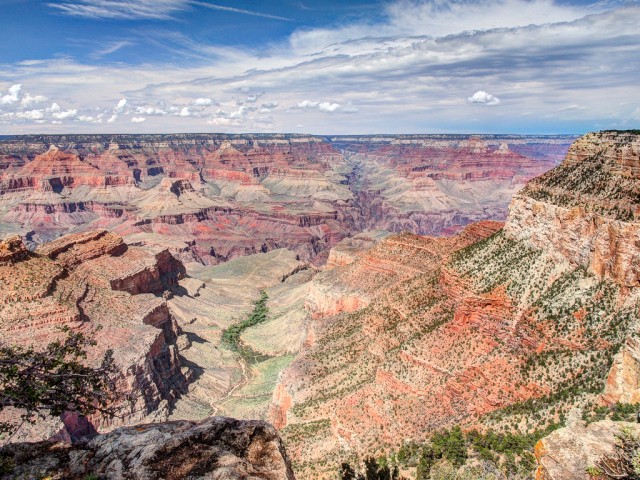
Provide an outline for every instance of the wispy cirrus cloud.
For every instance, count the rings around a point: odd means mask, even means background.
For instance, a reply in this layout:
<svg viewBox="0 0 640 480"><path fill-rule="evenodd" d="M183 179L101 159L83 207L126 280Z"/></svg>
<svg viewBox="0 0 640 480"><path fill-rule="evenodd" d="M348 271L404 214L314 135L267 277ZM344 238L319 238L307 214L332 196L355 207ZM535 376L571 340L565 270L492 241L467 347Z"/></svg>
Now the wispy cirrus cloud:
<svg viewBox="0 0 640 480"><path fill-rule="evenodd" d="M192 0L77 0L75 1L66 1L54 2L47 4L61 13L72 16L90 18L135 20L144 19L163 20L170 19L175 13L186 10L193 6L198 6L210 9L276 20L289 21L289 18L251 10L221 5L204 1Z"/></svg>
<svg viewBox="0 0 640 480"><path fill-rule="evenodd" d="M77 0L75 1L66 1L50 3L48 5L61 13L72 16L89 18L134 19L168 19L173 14L189 7L189 0Z"/></svg>
<svg viewBox="0 0 640 480"><path fill-rule="evenodd" d="M286 17L263 13L256 11L220 5L203 1L190 1L191 4L215 10L223 11L258 17L277 20L286 21L291 21L291 19Z"/></svg>

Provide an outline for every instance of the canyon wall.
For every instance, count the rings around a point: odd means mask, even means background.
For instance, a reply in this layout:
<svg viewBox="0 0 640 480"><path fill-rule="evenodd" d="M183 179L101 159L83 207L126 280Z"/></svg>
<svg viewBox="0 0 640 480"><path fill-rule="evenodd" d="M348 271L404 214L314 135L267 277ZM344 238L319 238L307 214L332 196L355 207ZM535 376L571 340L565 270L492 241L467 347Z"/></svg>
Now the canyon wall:
<svg viewBox="0 0 640 480"><path fill-rule="evenodd" d="M505 234L510 238L523 240L534 248L552 249L574 264L582 265L597 275L611 279L624 286L637 287L640 282L640 140L637 135L627 133L601 132L586 135L572 145L563 164L555 170L532 181L511 202L509 217L505 227Z"/></svg>
<svg viewBox="0 0 640 480"><path fill-rule="evenodd" d="M64 234L106 228L122 235L129 244L167 247L183 261L216 264L240 256L283 248L294 250L302 260L323 264L331 247L345 237L370 228L438 235L454 233L470 222L485 219L504 219L510 198L529 179L555 166L570 144L572 137L541 137L448 135L341 137L329 138L306 135L261 135L179 134L171 135L97 135L0 137L0 235L21 234L31 248Z"/></svg>
<svg viewBox="0 0 640 480"><path fill-rule="evenodd" d="M341 460L356 461L366 455L389 453L408 440L424 441L432 431L451 426L532 434L561 422L577 404L586 411L615 402L639 399L638 327L640 323L640 290L637 283L639 244L637 235L639 206L637 135L623 132L605 132L580 138L561 165L532 181L513 199L505 226L494 222L472 224L451 238L433 238L404 234L387 236L372 247L342 242L330 256L331 264L311 281L305 307L313 320L308 326L308 340L297 357L281 376L273 397L269 419L279 427L289 447L297 474L330 479Z"/></svg>
<svg viewBox="0 0 640 480"><path fill-rule="evenodd" d="M120 394L118 417L107 419L97 415L91 419L94 426L104 429L152 418L165 419L176 399L185 392L193 372L181 362L178 346L181 342L182 333L163 298L184 274L184 267L165 250L153 250L127 246L119 235L100 230L62 237L53 242L41 245L35 252L28 251L18 236L0 243L3 261L0 265L0 332L4 340L10 344L41 347L65 335L59 326L93 335L97 344L88 351L88 362L98 364L107 350L111 349L119 371L115 386ZM46 438L61 428L61 422L40 422L33 429L25 428L18 431L16 439ZM16 413L6 408L2 414L6 421L17 417Z"/></svg>

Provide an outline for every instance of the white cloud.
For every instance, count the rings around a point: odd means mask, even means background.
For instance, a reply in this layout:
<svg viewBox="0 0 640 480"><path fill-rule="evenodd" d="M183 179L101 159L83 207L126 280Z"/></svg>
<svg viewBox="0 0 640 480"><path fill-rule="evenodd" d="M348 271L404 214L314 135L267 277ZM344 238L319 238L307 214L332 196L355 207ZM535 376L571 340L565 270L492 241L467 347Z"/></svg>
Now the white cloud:
<svg viewBox="0 0 640 480"><path fill-rule="evenodd" d="M269 113L273 110L278 106L278 102L268 102L262 104L259 110L259 113L264 114Z"/></svg>
<svg viewBox="0 0 640 480"><path fill-rule="evenodd" d="M322 102L318 104L318 108L320 111L327 112L333 112L339 109L342 106L338 103Z"/></svg>
<svg viewBox="0 0 640 480"><path fill-rule="evenodd" d="M132 123L142 123L146 121L146 118L144 117L132 117L131 120Z"/></svg>
<svg viewBox="0 0 640 480"><path fill-rule="evenodd" d="M544 131L573 131L624 120L640 107L637 84L640 7L607 6L573 6L548 0L434 0L424 1L390 0L376 20L359 17L334 28L300 29L280 44L261 45L259 50L202 44L184 35L156 38L158 48L186 59L167 80L168 63L120 64L82 64L66 58L31 60L1 67L0 76L2 86L0 112L6 134L24 132L14 117L3 114L27 110L19 104L24 92L7 93L7 86L38 82L38 93L58 102L61 112L72 106L81 115L94 116L98 110L126 118L130 132L136 130L129 117L163 116L147 127L167 131L177 124L184 131L200 131L203 118L223 128L250 130L258 127L267 115L277 129L330 133L386 131ZM483 116L470 116L467 104L498 105L499 99L510 108L483 108ZM106 5L109 0L82 1L62 0L56 4ZM178 118L187 104L192 116ZM554 112L553 123L547 123L544 116ZM122 0L151 5L151 0ZM51 119L53 110L47 109L44 118ZM78 122L69 128L87 129ZM579 104L583 110L563 108ZM622 100L629 103L623 108L617 106Z"/></svg>
<svg viewBox="0 0 640 480"><path fill-rule="evenodd" d="M74 2L65 1L61 2L49 3L48 5L67 15L80 17L95 18L138 19L167 19L175 12L186 9L189 6L190 0L78 0Z"/></svg>
<svg viewBox="0 0 640 480"><path fill-rule="evenodd" d="M211 9L271 19L288 21L288 18L235 7L226 6L197 0L77 0L73 2L67 0L47 4L51 7L66 15L90 18L108 18L134 20L139 19L169 19L174 14L180 11L187 10L190 6L195 5Z"/></svg>
<svg viewBox="0 0 640 480"><path fill-rule="evenodd" d="M43 120L44 118L44 111L42 110L34 110L36 109L22 112L16 112L15 114L15 118L19 119L30 120Z"/></svg>
<svg viewBox="0 0 640 480"><path fill-rule="evenodd" d="M168 114L168 112L162 108L151 106L138 106L134 108L135 113L140 114L151 116L164 116Z"/></svg>
<svg viewBox="0 0 640 480"><path fill-rule="evenodd" d="M213 104L213 99L209 98L200 97L193 101L193 105L196 106L209 106Z"/></svg>
<svg viewBox="0 0 640 480"><path fill-rule="evenodd" d="M296 106L299 109L316 109L322 112L331 113L341 110L342 105L338 103L333 102L321 101L323 102L317 101L304 100L297 103Z"/></svg>
<svg viewBox="0 0 640 480"><path fill-rule="evenodd" d="M119 100L115 108L114 109L114 113L118 114L123 113L124 110L127 104L128 103L126 98L121 98L123 99Z"/></svg>
<svg viewBox="0 0 640 480"><path fill-rule="evenodd" d="M86 123L101 123L102 121L101 115L96 116L88 115L81 115L77 117L78 121Z"/></svg>
<svg viewBox="0 0 640 480"><path fill-rule="evenodd" d="M0 97L0 104L5 104L3 105L15 103L19 101L19 96L22 88L22 84L13 84L9 89L7 95Z"/></svg>
<svg viewBox="0 0 640 480"><path fill-rule="evenodd" d="M192 112L191 111L188 107L184 107L180 112L179 116L180 115L182 117L188 117L192 116Z"/></svg>
<svg viewBox="0 0 640 480"><path fill-rule="evenodd" d="M306 100L304 100L297 103L297 107L303 109L307 109L314 108L318 107L319 103L319 102L312 101Z"/></svg>
<svg viewBox="0 0 640 480"><path fill-rule="evenodd" d="M118 119L118 115L114 114L106 122L110 124L113 123Z"/></svg>
<svg viewBox="0 0 640 480"><path fill-rule="evenodd" d="M28 93L23 96L23 97L20 102L21 106L28 108L29 107L35 104L43 103L47 101L47 97L40 95L33 96Z"/></svg>
<svg viewBox="0 0 640 480"><path fill-rule="evenodd" d="M483 104L491 106L497 105L500 103L500 99L489 93L485 91L479 90L466 100L470 103L479 104Z"/></svg>
<svg viewBox="0 0 640 480"><path fill-rule="evenodd" d="M58 105L58 111L52 112L51 116L56 119L59 120L71 119L76 117L78 113L77 109L64 110L64 111L60 110ZM57 104L53 104L56 105L57 107Z"/></svg>

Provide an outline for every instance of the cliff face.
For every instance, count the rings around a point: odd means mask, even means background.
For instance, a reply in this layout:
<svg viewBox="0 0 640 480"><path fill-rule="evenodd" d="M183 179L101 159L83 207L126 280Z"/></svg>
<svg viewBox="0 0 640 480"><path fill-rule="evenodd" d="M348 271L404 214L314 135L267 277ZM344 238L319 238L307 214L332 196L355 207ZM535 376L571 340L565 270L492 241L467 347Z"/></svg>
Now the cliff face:
<svg viewBox="0 0 640 480"><path fill-rule="evenodd" d="M510 238L524 241L533 247L556 251L571 263L583 266L599 276L612 279L617 283L629 287L640 286L640 140L637 135L625 133L601 132L586 135L573 144L564 163L556 169L530 182L525 189L512 200L509 217L505 227L505 234Z"/></svg>
<svg viewBox="0 0 640 480"><path fill-rule="evenodd" d="M400 235L387 237L371 248L361 250L343 243L332 258L331 269L317 275L312 282L305 307L315 319L302 352L281 376L273 398L271 418L281 428L298 472L307 476L318 462L326 466L318 478L330 477L338 459L398 447L403 438L422 439L431 431L456 424L469 428L532 432L562 420L576 404L588 409L605 403L638 399L640 366L637 334L640 317L640 291L637 284L638 257L637 222L635 135L605 133L587 136L576 143L564 164L533 181L513 200L506 226L487 222L470 225L457 236L445 239ZM576 172L575 164L588 170L583 152L597 151L606 161L599 166L601 173L590 177ZM613 214L624 206L633 209L634 217ZM553 188L553 196L537 199L535 192ZM580 187L586 179L594 183Z"/></svg>
<svg viewBox="0 0 640 480"><path fill-rule="evenodd" d="M129 428L121 428L112 432L72 446L45 442L32 444L12 444L0 451L0 458L10 461L13 466L12 471L0 477L4 479L44 477L53 479L82 480L92 476L103 478L125 478L135 480L151 479L176 480L185 478L225 480L255 478L270 480L294 480L294 476L283 444L274 428L266 423L258 421L240 421L222 417L213 417L201 423L182 421L143 425Z"/></svg>
<svg viewBox="0 0 640 480"><path fill-rule="evenodd" d="M18 237L0 243L0 251L13 252L11 261L0 265L0 331L5 342L13 344L44 346L63 334L56 327L63 326L86 331L101 326L96 335L97 345L89 351L89 362L99 362L107 349L112 349L120 370L117 387L123 396L122 418L107 420L97 417L92 420L95 426L104 428L140 420L151 414L160 418L166 415L177 396L184 392L191 373L180 361L177 345L181 332L161 295L184 274L184 267L165 250L155 252L127 246L118 235L102 230L63 237L49 244L42 245L36 252L28 252ZM43 438L60 429L60 423L37 425L34 431L20 430L18 438Z"/></svg>
<svg viewBox="0 0 640 480"><path fill-rule="evenodd" d="M107 228L140 245L162 245L186 261L216 264L240 256L286 248L296 251L302 260L323 263L330 248L346 236L366 228L434 234L453 233L472 221L488 218L504 218L510 196L530 178L552 168L571 142L569 137L420 136L332 138L301 135L184 135L36 136L12 137L0 139L0 219L6 226L6 231L26 236L31 247L69 232Z"/></svg>

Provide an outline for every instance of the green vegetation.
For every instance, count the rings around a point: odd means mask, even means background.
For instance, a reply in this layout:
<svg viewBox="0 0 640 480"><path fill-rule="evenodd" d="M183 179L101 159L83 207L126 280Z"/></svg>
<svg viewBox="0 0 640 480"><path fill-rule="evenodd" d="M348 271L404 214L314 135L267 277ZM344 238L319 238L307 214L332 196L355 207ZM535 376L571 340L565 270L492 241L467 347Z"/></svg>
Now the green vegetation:
<svg viewBox="0 0 640 480"><path fill-rule="evenodd" d="M223 331L222 338L223 343L232 350L238 352L244 360L250 363L258 363L267 360L272 357L257 352L241 342L241 335L244 330L250 327L263 323L267 320L268 310L266 305L268 298L266 291L262 291L259 299L255 302L253 312L244 320L231 326L227 329Z"/></svg>
<svg viewBox="0 0 640 480"><path fill-rule="evenodd" d="M589 408L584 408L582 417L587 423L591 423L607 419L615 421L619 421L636 422L636 416L639 411L640 413L640 403L633 404L623 403L617 403L610 406L593 405Z"/></svg>
<svg viewBox="0 0 640 480"><path fill-rule="evenodd" d="M360 473L353 469L349 463L341 463L340 480L399 480L399 474L398 467L387 464L386 458L377 461L374 457L370 457L364 460L364 471Z"/></svg>
<svg viewBox="0 0 640 480"><path fill-rule="evenodd" d="M49 343L43 350L36 350L32 347L0 345L0 412L6 408L11 407L18 409L20 423L0 423L0 433L7 434L14 432L24 423L34 424L38 419L46 416L57 417L68 410L84 414L99 412L108 416L113 416L117 413L113 403L118 399L113 379L117 371L111 350L107 351L99 367L85 366L87 355L86 349L96 344L92 337L63 328L66 338Z"/></svg>
<svg viewBox="0 0 640 480"><path fill-rule="evenodd" d="M510 433L502 434L490 430L484 433L474 430L464 433L459 425L435 432L428 441L420 443L412 441L404 444L394 453L387 457L381 457L376 460L368 457L359 469L359 462L341 464L340 479L366 480L371 479L394 479L394 472L415 468L417 480L500 479L532 478L536 464L533 449L538 440L560 426L555 424L549 428L527 434Z"/></svg>
<svg viewBox="0 0 640 480"><path fill-rule="evenodd" d="M640 184L632 177L621 175L615 165L602 154L598 154L576 163L564 163L531 182L523 189L522 193L534 199L566 207L572 207L579 206L591 212L623 221L635 221L637 213L637 208L640 203Z"/></svg>

